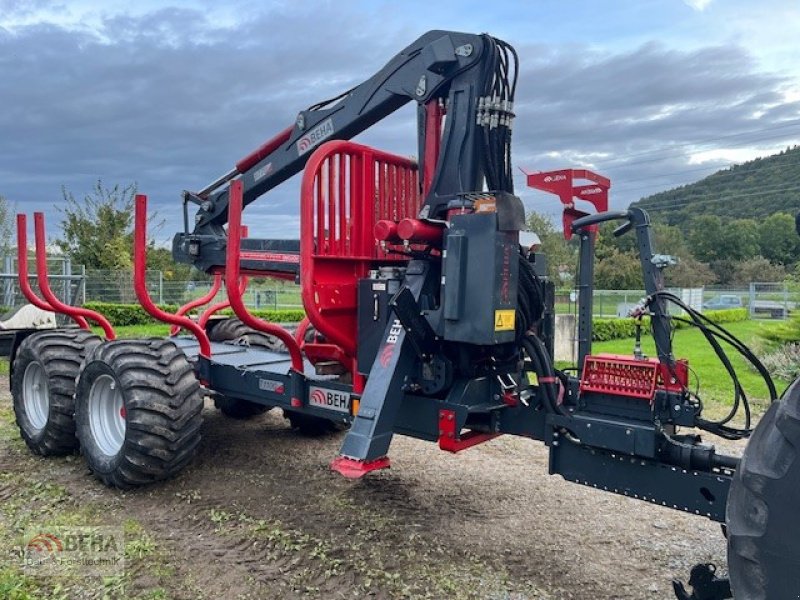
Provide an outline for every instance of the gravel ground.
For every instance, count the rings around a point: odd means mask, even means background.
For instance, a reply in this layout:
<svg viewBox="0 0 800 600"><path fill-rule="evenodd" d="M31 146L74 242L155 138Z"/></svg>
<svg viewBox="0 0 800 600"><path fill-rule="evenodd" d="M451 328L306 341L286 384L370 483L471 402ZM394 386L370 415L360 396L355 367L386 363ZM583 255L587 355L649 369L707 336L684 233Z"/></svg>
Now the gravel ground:
<svg viewBox="0 0 800 600"><path fill-rule="evenodd" d="M121 596L156 598L372 598L601 599L672 598L671 578L687 578L690 567L701 561L725 565L725 544L718 523L584 487L547 475L547 452L541 443L520 438L502 437L454 456L439 451L436 445L397 436L391 448L392 467L356 482L347 481L327 469L341 442L341 434L310 440L292 432L277 410L246 422L228 419L206 404L202 444L195 462L176 479L130 493L105 488L89 475L81 457L43 459L30 455L19 440L12 419L6 382L0 391L3 434L0 438L0 514L10 532L19 518L17 508L42 482L62 489L58 503L39 493L28 507L36 518L72 510L104 524L136 523L140 537L151 540L153 551L130 561ZM102 597L103 590L91 581L72 580L66 584L70 598ZM13 556L14 542L5 539L4 557Z"/></svg>

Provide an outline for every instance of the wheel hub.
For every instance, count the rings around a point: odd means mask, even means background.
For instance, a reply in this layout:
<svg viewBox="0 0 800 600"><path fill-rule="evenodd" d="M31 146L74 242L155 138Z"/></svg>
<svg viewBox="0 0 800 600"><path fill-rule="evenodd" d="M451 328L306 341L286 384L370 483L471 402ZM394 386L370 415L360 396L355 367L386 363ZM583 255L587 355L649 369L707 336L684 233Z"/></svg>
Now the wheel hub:
<svg viewBox="0 0 800 600"><path fill-rule="evenodd" d="M46 372L40 362L32 362L26 366L23 378L23 401L25 412L32 427L37 431L42 430L47 423L50 403L49 398L49 391Z"/></svg>
<svg viewBox="0 0 800 600"><path fill-rule="evenodd" d="M92 384L89 393L88 404L89 422L92 435L100 450L109 457L117 454L124 443L126 428L126 410L121 393L114 378L110 375L105 374L99 376Z"/></svg>

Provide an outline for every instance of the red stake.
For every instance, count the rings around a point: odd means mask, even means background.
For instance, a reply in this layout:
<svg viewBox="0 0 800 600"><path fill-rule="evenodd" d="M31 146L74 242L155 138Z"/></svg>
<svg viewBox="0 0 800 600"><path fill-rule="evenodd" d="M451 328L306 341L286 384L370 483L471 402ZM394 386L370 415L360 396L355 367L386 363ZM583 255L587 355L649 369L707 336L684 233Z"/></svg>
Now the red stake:
<svg viewBox="0 0 800 600"><path fill-rule="evenodd" d="M187 317L174 315L158 308L150 297L146 284L146 253L147 239L146 235L147 215L147 196L138 193L135 198L134 258L134 288L138 299L144 309L155 318L166 323L179 326L188 330L197 338L200 348L200 355L206 358L210 358L211 352L210 342L206 333L197 323Z"/></svg>
<svg viewBox="0 0 800 600"><path fill-rule="evenodd" d="M28 277L29 273L27 251L27 228L26 215L22 214L17 214L17 237L18 277L20 289L22 293L29 302L36 307L49 312L56 312L52 306L37 296L32 290ZM82 329L88 330L89 326L87 322L83 317L76 315L69 315Z"/></svg>
<svg viewBox="0 0 800 600"><path fill-rule="evenodd" d="M226 263L225 282L231 307L240 320L248 326L278 338L285 344L289 352L292 364L292 368L301 373L304 369L302 355L298 345L293 336L284 328L257 318L249 313L244 303L239 289L242 203L243 187L241 179L231 182L229 189L229 201L228 214L229 220L226 256Z"/></svg>
<svg viewBox="0 0 800 600"><path fill-rule="evenodd" d="M60 301L50 288L48 277L44 215L40 212L34 212L34 226L37 272L37 279L41 293L46 301L57 311L74 318L77 316L94 321L103 329L106 339L113 341L116 337L113 328L108 320L102 315L94 311L79 307L70 306Z"/></svg>
<svg viewBox="0 0 800 600"><path fill-rule="evenodd" d="M222 277L221 273L215 273L213 283L208 293L185 304L180 308L176 314L176 316L183 316L193 309L206 304L214 298L220 289L222 281ZM170 336L176 336L181 329L178 325L172 325L170 332Z"/></svg>

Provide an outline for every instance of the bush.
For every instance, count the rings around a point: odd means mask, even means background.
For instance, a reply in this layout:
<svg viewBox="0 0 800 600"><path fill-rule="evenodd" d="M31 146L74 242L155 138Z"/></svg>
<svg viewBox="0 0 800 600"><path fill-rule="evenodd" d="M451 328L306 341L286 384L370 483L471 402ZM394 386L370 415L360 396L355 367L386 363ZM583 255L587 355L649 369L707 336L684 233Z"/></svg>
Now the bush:
<svg viewBox="0 0 800 600"><path fill-rule="evenodd" d="M772 376L787 381L791 381L800 376L800 344L795 343L791 343L781 346L773 351L766 354L762 357L762 362Z"/></svg>
<svg viewBox="0 0 800 600"><path fill-rule="evenodd" d="M150 324L157 322L138 304L121 304L97 302L86 302L84 307L102 314L115 326L125 326ZM269 321L281 323L301 321L306 315L302 309L275 310L269 309L257 309L250 312L254 315ZM171 313L175 313L180 308L176 305L159 305L159 308ZM232 315L232 311L228 308L219 314Z"/></svg>
<svg viewBox="0 0 800 600"><path fill-rule="evenodd" d="M615 319L593 319L593 341L605 341L635 337L636 333L635 320L628 318L619 318ZM718 324L745 321L749 317L747 309L743 308L706 311L704 315L713 322ZM643 333L648 333L650 329L649 318L644 317L642 321ZM673 327L681 329L691 326L681 321L672 321Z"/></svg>
<svg viewBox="0 0 800 600"><path fill-rule="evenodd" d="M791 315L789 320L776 327L765 328L759 332L759 336L771 342L777 342L783 344L795 342L800 342L800 311L794 311Z"/></svg>

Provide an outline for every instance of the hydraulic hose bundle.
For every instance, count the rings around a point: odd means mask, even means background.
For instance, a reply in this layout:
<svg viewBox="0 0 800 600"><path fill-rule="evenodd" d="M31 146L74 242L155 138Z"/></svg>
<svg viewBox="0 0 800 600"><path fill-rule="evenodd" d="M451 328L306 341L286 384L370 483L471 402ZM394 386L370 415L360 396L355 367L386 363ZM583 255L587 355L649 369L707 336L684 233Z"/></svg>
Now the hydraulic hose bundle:
<svg viewBox="0 0 800 600"><path fill-rule="evenodd" d="M483 139L485 150L483 154L484 170L488 190L500 190L513 193L514 189L511 159L511 140L512 124L514 116L513 105L518 78L518 56L513 47L499 39L484 34L484 40L491 55L483 82L484 93L478 100L477 126L482 127Z"/></svg>
<svg viewBox="0 0 800 600"><path fill-rule="evenodd" d="M714 421L698 418L697 427L726 439L740 439L748 437L752 432L750 402L731 362L720 342L724 342L733 348L759 372L765 382L771 401L776 400L778 395L773 380L762 363L744 343L723 327L689 306L674 294L666 291L659 291L646 298L646 306L652 304L657 298L661 298L681 308L691 318L672 316L671 319L697 327L701 331L730 376L734 389L734 401L730 411L724 418ZM739 413L740 409L744 411L744 427L740 428L729 426ZM699 403L702 409L702 402L696 394L692 394Z"/></svg>

